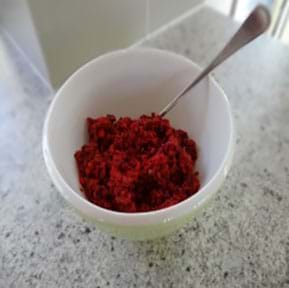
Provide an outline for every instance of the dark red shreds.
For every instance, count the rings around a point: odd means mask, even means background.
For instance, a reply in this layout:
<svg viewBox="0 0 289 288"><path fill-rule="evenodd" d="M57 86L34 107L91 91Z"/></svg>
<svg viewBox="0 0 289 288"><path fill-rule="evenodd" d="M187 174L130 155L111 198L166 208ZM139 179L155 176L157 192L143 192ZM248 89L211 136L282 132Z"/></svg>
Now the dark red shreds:
<svg viewBox="0 0 289 288"><path fill-rule="evenodd" d="M198 191L200 186L198 174L195 170L195 162L197 158L196 142L189 138L186 132L172 128L168 120L152 113L151 117L144 115L135 120L125 117L116 120L115 116L111 115L94 119L87 118L89 142L82 147L75 155L78 168L80 185L88 200L95 204L108 209L125 212L144 212L164 208L175 204L189 197Z"/></svg>

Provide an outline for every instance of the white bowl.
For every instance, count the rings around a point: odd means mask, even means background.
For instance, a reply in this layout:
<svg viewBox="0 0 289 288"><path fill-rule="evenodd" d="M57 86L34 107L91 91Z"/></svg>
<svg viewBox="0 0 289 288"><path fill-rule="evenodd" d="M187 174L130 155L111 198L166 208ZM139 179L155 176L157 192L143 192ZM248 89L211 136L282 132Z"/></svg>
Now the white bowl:
<svg viewBox="0 0 289 288"><path fill-rule="evenodd" d="M187 131L192 138L196 140L199 149L197 168L200 173L201 187L197 193L184 201L171 207L155 211L142 213L123 213L104 209L89 202L80 191L74 154L86 141L86 132L85 118L90 117L96 117L108 114L136 117L153 112L158 112L190 81L199 73L200 68L185 57L165 51L147 48L139 48L112 52L95 59L82 67L69 78L57 93L49 109L45 123L43 137L43 148L46 165L52 180L64 198L86 218L94 221L101 229L121 237L140 240L158 237L169 233L181 226L197 212L212 196L218 189L225 178L230 166L233 152L234 136L232 117L228 100L223 91L213 78L209 77L203 81L185 96L167 116L173 126Z"/></svg>

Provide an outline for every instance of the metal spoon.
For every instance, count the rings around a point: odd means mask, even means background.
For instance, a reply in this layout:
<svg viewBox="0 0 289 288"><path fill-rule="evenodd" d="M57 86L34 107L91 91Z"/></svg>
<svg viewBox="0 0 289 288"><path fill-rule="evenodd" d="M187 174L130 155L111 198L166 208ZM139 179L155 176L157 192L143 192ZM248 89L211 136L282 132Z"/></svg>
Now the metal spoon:
<svg viewBox="0 0 289 288"><path fill-rule="evenodd" d="M240 49L252 41L264 32L266 31L270 24L271 20L270 14L267 8L262 5L258 5L251 13L228 43L223 49L207 67L200 74L171 101L159 114L160 116L164 116L177 104L178 100L197 84L205 77L215 68Z"/></svg>

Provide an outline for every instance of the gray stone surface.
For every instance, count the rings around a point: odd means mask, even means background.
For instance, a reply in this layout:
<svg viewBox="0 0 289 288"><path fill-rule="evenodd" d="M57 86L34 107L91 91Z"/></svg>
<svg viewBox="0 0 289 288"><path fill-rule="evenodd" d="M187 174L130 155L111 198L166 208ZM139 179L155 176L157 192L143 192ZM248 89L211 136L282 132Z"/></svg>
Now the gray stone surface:
<svg viewBox="0 0 289 288"><path fill-rule="evenodd" d="M1 36L0 63L0 200L0 287L191 287L289 287L289 112L289 48L267 37L261 38L230 60L216 71L216 77L223 86L231 102L237 130L237 143L234 161L228 178L211 205L189 225L167 238L145 242L133 242L117 239L100 232L93 226L88 224L66 205L48 178L42 158L41 147L41 132L45 112L52 97L50 92L30 71L26 65L5 39ZM147 45L172 50L185 55L197 62L204 65L222 45L236 27L233 23L212 11L205 9L189 19L152 40Z"/></svg>

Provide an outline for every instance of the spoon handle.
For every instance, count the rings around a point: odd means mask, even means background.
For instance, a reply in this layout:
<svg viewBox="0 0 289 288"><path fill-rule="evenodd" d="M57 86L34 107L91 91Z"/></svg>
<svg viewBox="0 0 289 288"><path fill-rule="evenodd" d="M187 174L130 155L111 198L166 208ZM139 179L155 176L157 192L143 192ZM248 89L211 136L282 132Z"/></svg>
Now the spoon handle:
<svg viewBox="0 0 289 288"><path fill-rule="evenodd" d="M186 87L158 114L162 117L165 116L177 103L179 99L198 83L206 76L215 68L240 49L249 43L256 38L261 34L266 31L270 24L271 20L270 14L267 8L262 5L258 5L251 13L248 17L243 23L239 29L223 49L205 69Z"/></svg>

